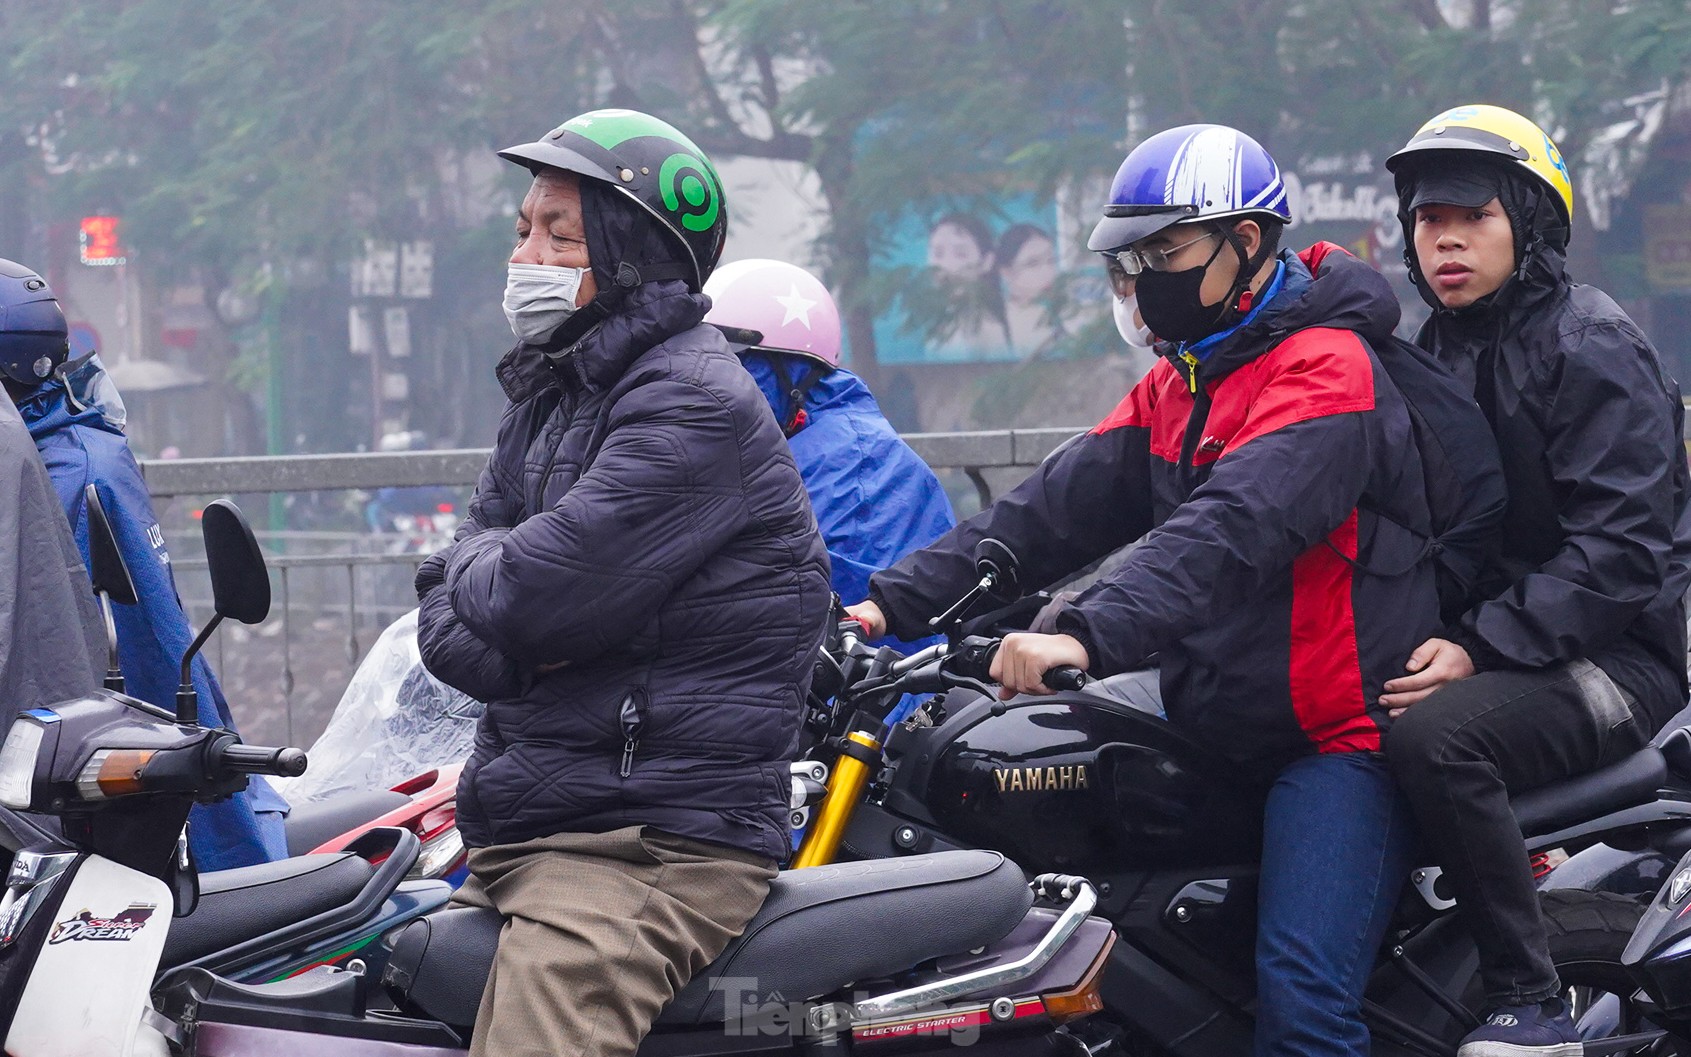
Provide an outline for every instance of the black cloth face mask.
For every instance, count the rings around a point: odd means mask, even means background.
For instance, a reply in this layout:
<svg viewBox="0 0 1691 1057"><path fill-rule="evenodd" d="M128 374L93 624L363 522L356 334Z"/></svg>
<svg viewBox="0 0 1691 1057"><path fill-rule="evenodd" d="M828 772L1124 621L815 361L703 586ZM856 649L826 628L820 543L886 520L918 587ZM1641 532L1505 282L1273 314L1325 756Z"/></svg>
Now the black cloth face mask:
<svg viewBox="0 0 1691 1057"><path fill-rule="evenodd" d="M1217 332L1219 320L1227 314L1226 298L1220 305L1206 305L1202 302L1200 290L1208 269L1229 242L1218 235L1216 248L1204 264L1183 270L1162 272L1146 269L1136 279L1136 293L1140 314L1146 326L1161 340L1185 343L1198 340Z"/></svg>

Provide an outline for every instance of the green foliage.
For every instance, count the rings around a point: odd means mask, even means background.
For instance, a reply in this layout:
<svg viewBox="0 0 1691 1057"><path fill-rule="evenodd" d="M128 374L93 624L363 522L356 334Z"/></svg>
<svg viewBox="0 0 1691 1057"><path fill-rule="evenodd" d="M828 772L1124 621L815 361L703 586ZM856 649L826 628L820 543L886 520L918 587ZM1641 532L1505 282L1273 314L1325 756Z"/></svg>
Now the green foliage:
<svg viewBox="0 0 1691 1057"><path fill-rule="evenodd" d="M641 104L691 129L710 150L791 158L829 166L831 206L879 228L915 204L987 201L1014 187L1047 191L1077 177L1109 171L1121 152L1130 101L1142 132L1189 120L1226 121L1307 152L1395 142L1436 109L1470 98L1501 102L1553 120L1573 154L1626 96L1681 79L1691 54L1691 12L1685 0L1494 0L1487 25L1451 25L1431 0L1212 0L1074 4L1041 0L631 0L618 4L501 0L473 6L446 0L226 0L210 6L172 0L71 0L34 9L0 4L0 30L9 42L0 122L33 131L50 148L53 204L67 214L99 208L122 210L135 244L163 261L302 255L342 261L364 236L401 233L441 211L439 165L452 154L495 149L593 104Z"/></svg>
<svg viewBox="0 0 1691 1057"><path fill-rule="evenodd" d="M1049 193L1109 174L1136 137L1179 122L1220 120L1252 131L1290 164L1305 155L1387 153L1433 112L1464 101L1498 101L1550 122L1570 158L1621 116L1628 96L1682 84L1691 54L1691 0L1089 0L490 0L470 5L448 0L68 0L42 5L0 2L6 57L0 61L0 170L45 198L46 213L62 220L99 209L121 213L135 256L153 266L199 272L213 289L254 274L263 262L314 261L316 274L336 274L367 238L435 240L442 297L484 295L473 270L495 271L510 221L495 210L463 217L457 163L533 137L570 115L602 104L644 108L679 126L715 156L748 155L804 162L817 169L830 216L822 253L844 302L853 348L873 372L873 315L895 308L939 327L951 325L918 280L872 285L870 262L886 232L913 212L990 208L1008 193ZM305 348L336 342L300 333ZM494 191L515 195L516 175Z"/></svg>
<svg viewBox="0 0 1691 1057"><path fill-rule="evenodd" d="M99 208L121 211L133 244L161 264L229 265L244 258L344 260L366 235L392 236L427 222L440 194L437 167L454 153L492 148L499 133L530 136L554 114L574 111L592 71L557 59L548 45L567 38L531 32L557 20L538 4L501 1L481 8L438 0L228 0L208 6L168 0L81 0L37 9L5 68L6 82L29 90L0 92L0 112L8 123L37 129L50 158L52 205L67 214ZM529 117L521 133L511 128L518 115Z"/></svg>

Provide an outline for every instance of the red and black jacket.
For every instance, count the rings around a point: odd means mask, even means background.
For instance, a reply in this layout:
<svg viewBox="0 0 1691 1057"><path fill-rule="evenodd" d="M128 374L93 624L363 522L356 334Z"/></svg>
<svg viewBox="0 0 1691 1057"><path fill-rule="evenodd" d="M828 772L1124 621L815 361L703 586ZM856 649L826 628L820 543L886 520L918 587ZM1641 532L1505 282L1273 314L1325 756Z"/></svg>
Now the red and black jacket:
<svg viewBox="0 0 1691 1057"><path fill-rule="evenodd" d="M1384 681L1401 675L1410 652L1439 629L1433 568L1419 557L1431 521L1408 409L1367 342L1390 334L1400 309L1382 276L1336 247L1321 244L1298 257L1285 253L1279 290L1192 368L1185 360L1162 359L1100 425L1052 455L1026 482L940 540L873 577L871 589L897 635L908 637L973 583L972 551L983 536L1007 542L1022 561L1022 583L1035 587L1055 582L1144 536L1123 564L1082 592L1058 618L1058 628L1086 645L1095 676L1141 667L1156 656L1169 718L1235 761L1273 767L1310 752L1377 751L1388 719L1377 703Z"/></svg>

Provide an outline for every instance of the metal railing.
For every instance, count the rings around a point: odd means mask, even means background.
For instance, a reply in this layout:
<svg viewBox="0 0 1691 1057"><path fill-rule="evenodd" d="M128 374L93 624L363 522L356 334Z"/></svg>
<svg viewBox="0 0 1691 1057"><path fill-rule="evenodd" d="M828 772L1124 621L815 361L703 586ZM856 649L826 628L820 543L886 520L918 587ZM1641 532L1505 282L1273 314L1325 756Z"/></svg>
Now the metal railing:
<svg viewBox="0 0 1691 1057"><path fill-rule="evenodd" d="M331 714L364 651L384 626L416 604L410 589L412 574L427 552L403 535L339 531L259 530L258 535L272 570L276 604L271 620L258 630L224 625L210 651L244 732L252 740L304 745L314 739ZM393 487L474 486L489 453L484 450L160 460L140 463L150 492L161 505L176 499L378 490ZM904 438L937 473L961 475L959 499L988 505L995 491L1016 482L1058 446L1079 432L1077 427L996 431L913 434ZM181 529L168 533L184 604L197 624L210 616L209 591L197 534ZM255 524L265 520L253 509Z"/></svg>
<svg viewBox="0 0 1691 1057"><path fill-rule="evenodd" d="M487 448L421 452L244 457L240 458L153 460L141 463L150 492L156 497L474 484L489 455ZM971 432L909 434L904 439L933 469L960 469L975 484L983 504L991 502L991 490L985 479L985 470L1032 467L1081 429L1075 427Z"/></svg>

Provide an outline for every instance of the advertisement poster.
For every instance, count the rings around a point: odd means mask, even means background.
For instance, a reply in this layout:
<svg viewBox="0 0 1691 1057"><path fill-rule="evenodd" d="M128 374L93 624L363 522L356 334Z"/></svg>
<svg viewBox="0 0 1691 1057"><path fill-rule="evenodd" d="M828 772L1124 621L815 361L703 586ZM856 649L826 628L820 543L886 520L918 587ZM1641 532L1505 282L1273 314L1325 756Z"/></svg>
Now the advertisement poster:
<svg viewBox="0 0 1691 1057"><path fill-rule="evenodd" d="M887 307L878 315L875 333L880 362L901 365L1021 362L1123 353L1108 322L1110 296L1099 257L1084 247L1093 219L1101 213L1102 201L1066 222L1058 203L1029 196L1013 196L983 209L947 210L939 207L901 220L891 231L876 261L877 283ZM1318 241L1334 242L1378 269L1390 279L1405 309L1405 334L1426 315L1402 263L1403 241L1391 179L1370 154L1300 158L1296 169L1284 172L1293 218L1281 246L1298 251Z"/></svg>
<svg viewBox="0 0 1691 1057"><path fill-rule="evenodd" d="M895 226L877 263L879 281L893 307L878 317L875 335L880 361L889 364L937 364L975 362L1014 362L1073 354L1074 339L1090 323L1108 314L1107 287L1097 256L1084 251L1085 233L1061 224L1057 204L1028 197L1010 198L990 210L936 212L931 217L907 217Z"/></svg>

